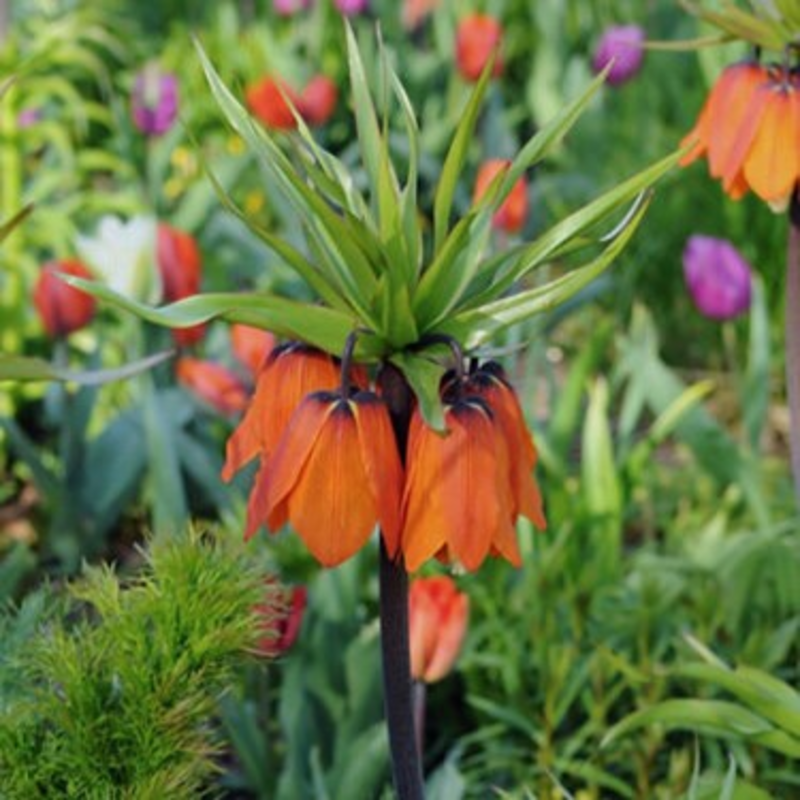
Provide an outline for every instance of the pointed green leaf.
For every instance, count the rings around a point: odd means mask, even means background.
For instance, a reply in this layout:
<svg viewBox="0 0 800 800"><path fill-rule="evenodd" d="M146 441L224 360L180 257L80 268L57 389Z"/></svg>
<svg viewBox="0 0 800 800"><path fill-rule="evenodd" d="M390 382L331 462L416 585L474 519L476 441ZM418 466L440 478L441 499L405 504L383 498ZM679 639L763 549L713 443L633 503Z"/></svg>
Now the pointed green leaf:
<svg viewBox="0 0 800 800"><path fill-rule="evenodd" d="M443 366L421 355L405 352L393 354L389 360L403 372L417 399L421 413L425 422L429 427L438 432L446 431L443 409L440 394L440 383L445 371Z"/></svg>
<svg viewBox="0 0 800 800"><path fill-rule="evenodd" d="M610 266L629 241L645 213L648 203L644 202L627 224L626 229L594 261L563 276L543 286L519 293L458 314L436 327L435 332L452 336L462 343L466 350L470 350L483 345L502 329L562 304L587 285ZM425 334L435 331L421 331Z"/></svg>
<svg viewBox="0 0 800 800"><path fill-rule="evenodd" d="M273 295L252 293L225 293L196 295L174 303L156 308L135 301L112 290L104 284L62 274L64 280L98 298L150 322L172 328L184 328L219 318L231 322L238 322L269 330L277 335L306 342L333 354L340 355L348 335L359 325L356 318L326 307L297 302ZM376 335L364 335L359 337L355 356L360 360L373 360L385 353L385 343Z"/></svg>
<svg viewBox="0 0 800 800"><path fill-rule="evenodd" d="M479 112L494 68L494 58L491 58L485 67L467 103L447 154L438 183L434 204L434 253L438 254L444 242L448 231L455 189L462 171L473 135Z"/></svg>
<svg viewBox="0 0 800 800"><path fill-rule="evenodd" d="M145 371L168 359L174 355L174 351L166 351L126 364L119 368L85 371L74 371L59 367L42 359L29 357L0 355L0 381L8 380L29 382L34 381L50 381L71 382L87 386L97 385L128 378Z"/></svg>
<svg viewBox="0 0 800 800"><path fill-rule="evenodd" d="M33 210L33 204L27 204L11 218L5 222L0 223L0 243L8 236L14 228L24 220Z"/></svg>

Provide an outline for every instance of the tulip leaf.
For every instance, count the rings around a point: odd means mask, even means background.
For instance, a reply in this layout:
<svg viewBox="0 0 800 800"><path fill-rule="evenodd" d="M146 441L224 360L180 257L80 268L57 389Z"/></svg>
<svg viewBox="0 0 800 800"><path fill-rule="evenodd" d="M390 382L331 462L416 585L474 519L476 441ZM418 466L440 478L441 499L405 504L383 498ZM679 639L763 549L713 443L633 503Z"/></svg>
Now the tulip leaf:
<svg viewBox="0 0 800 800"><path fill-rule="evenodd" d="M219 318L231 322L237 322L268 330L279 336L301 340L335 355L342 353L348 335L357 327L358 322L354 317L326 307L299 302L269 294L247 293L214 293L195 295L171 304L155 308L133 300L114 291L104 284L66 275L62 275L65 281L100 299L150 322L172 328L185 328ZM377 336L364 335L359 337L355 356L361 360L373 360L382 355L386 344Z"/></svg>
<svg viewBox="0 0 800 800"><path fill-rule="evenodd" d="M55 381L76 383L82 385L97 385L128 378L152 368L173 356L175 352L170 350L152 355L117 368L86 371L75 371L56 366L48 361L33 357L0 355L0 381L8 380L29 382L42 381Z"/></svg>
<svg viewBox="0 0 800 800"><path fill-rule="evenodd" d="M446 367L421 355L405 352L400 352L392 355L389 360L402 371L413 391L419 404L420 411L425 422L429 427L438 432L445 432L446 428L443 409L440 394L440 383Z"/></svg>
<svg viewBox="0 0 800 800"><path fill-rule="evenodd" d="M612 727L604 737L601 746L605 747L614 741L640 728L656 724L661 725L670 730L679 729L690 730L709 735L759 744L786 755L800 758L800 740L776 729L764 718L736 704L724 701L688 699L672 699L633 713Z"/></svg>
<svg viewBox="0 0 800 800"><path fill-rule="evenodd" d="M469 148L473 141L473 134L481 106L493 71L495 59L490 57L467 103L447 154L438 183L434 201L434 253L438 254L445 241L449 227L449 223L456 186L461 175Z"/></svg>
<svg viewBox="0 0 800 800"><path fill-rule="evenodd" d="M587 265L573 270L565 275L545 285L513 295L455 315L432 330L421 333L441 333L457 338L468 351L480 346L491 339L495 334L509 326L559 306L588 284L609 267L629 241L645 213L648 203L644 201L630 220L623 232L594 260Z"/></svg>

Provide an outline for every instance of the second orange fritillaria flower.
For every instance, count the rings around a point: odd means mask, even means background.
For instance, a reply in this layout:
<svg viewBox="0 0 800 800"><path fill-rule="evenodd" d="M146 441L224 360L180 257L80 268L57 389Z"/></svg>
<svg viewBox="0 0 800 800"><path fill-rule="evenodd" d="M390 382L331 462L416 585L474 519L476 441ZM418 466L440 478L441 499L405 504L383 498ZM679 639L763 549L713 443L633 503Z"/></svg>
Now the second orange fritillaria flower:
<svg viewBox="0 0 800 800"><path fill-rule="evenodd" d="M527 220L529 204L526 181L521 176L514 184L510 192L493 217L492 224L496 229L511 233L517 233L522 230ZM482 164L477 173L472 202L476 203L486 192L497 175L509 168L511 162L504 159L489 159Z"/></svg>
<svg viewBox="0 0 800 800"><path fill-rule="evenodd" d="M751 191L777 209L785 208L800 179L800 77L794 72L775 65L767 66L753 62L744 62L728 66L714 85L693 129L681 143L692 147L680 162L686 166L702 156L707 156L710 176L721 180L724 191L733 199L738 199Z"/></svg>
<svg viewBox="0 0 800 800"><path fill-rule="evenodd" d="M354 555L367 541L376 525L380 524L387 550L391 558L397 554L400 537L400 503L403 479L402 469L387 408L381 399L371 392L359 392L346 398L340 392L317 392L306 397L294 413L268 466L259 473L248 509L247 535L252 535L262 522L275 532L288 521L317 560L325 567L335 566Z"/></svg>
<svg viewBox="0 0 800 800"><path fill-rule="evenodd" d="M180 383L188 388L219 412L226 415L231 415L241 412L245 407L248 400L247 389L237 375L221 364L191 357L181 357L176 364L176 375Z"/></svg>
<svg viewBox="0 0 800 800"><path fill-rule="evenodd" d="M412 679L429 683L440 680L450 672L457 658L466 634L469 610L469 597L464 593L459 591L455 583L449 576L420 577L411 582L409 589L409 638Z"/></svg>

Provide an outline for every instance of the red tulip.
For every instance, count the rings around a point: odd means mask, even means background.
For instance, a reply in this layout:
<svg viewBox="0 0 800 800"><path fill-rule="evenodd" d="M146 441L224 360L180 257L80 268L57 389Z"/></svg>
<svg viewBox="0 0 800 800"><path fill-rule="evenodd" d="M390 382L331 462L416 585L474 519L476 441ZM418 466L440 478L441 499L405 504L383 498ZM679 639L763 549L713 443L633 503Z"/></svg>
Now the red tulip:
<svg viewBox="0 0 800 800"><path fill-rule="evenodd" d="M246 102L251 111L266 127L278 130L290 130L296 128L297 123L288 101L297 108L299 99L296 94L284 81L267 77L249 87L246 91Z"/></svg>
<svg viewBox="0 0 800 800"><path fill-rule="evenodd" d="M440 680L451 670L457 658L466 632L470 600L466 594L459 592L453 580L445 575L417 579L411 582L409 593L409 637L412 679L429 683Z"/></svg>
<svg viewBox="0 0 800 800"><path fill-rule="evenodd" d="M43 266L34 290L33 300L47 334L54 338L65 336L87 325L94 316L96 304L92 296L67 284L59 277L58 272L89 279L94 277L85 265L75 259L65 259L48 263Z"/></svg>
<svg viewBox="0 0 800 800"><path fill-rule="evenodd" d="M458 25L456 36L456 62L458 70L465 79L472 82L477 81L493 53L497 53L492 73L495 78L502 73L503 66L499 52L502 36L502 27L496 19L488 15L475 13L464 17Z"/></svg>
<svg viewBox="0 0 800 800"><path fill-rule="evenodd" d="M176 372L178 380L221 414L232 415L240 412L246 407L249 393L239 377L221 364L190 357L182 357L177 361Z"/></svg>
<svg viewBox="0 0 800 800"><path fill-rule="evenodd" d="M159 223L157 229L157 240L156 259L162 283L164 298L170 303L198 293L200 289L202 264L200 251L196 241L190 234L163 223Z"/></svg>
<svg viewBox="0 0 800 800"><path fill-rule="evenodd" d="M306 86L298 99L297 107L301 115L310 126L319 126L324 124L328 121L335 111L338 99L338 87L332 79L324 75L316 75Z"/></svg>

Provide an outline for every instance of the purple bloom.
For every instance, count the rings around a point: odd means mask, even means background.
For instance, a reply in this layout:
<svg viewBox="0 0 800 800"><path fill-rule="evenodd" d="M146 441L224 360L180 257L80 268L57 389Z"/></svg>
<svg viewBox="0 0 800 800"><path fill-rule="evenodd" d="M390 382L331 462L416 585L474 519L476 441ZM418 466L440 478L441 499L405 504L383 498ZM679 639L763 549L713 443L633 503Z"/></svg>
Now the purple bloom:
<svg viewBox="0 0 800 800"><path fill-rule="evenodd" d="M29 128L41 120L42 114L40 109L33 107L28 107L20 110L17 117L17 126L22 130Z"/></svg>
<svg viewBox="0 0 800 800"><path fill-rule="evenodd" d="M683 255L684 276L693 301L700 312L711 319L724 320L733 318L748 311L751 301L751 266L728 240L695 234L688 240Z"/></svg>
<svg viewBox="0 0 800 800"><path fill-rule="evenodd" d="M343 14L347 16L358 14L364 12L368 6L368 0L334 0L335 7Z"/></svg>
<svg viewBox="0 0 800 800"><path fill-rule="evenodd" d="M276 13L281 16L290 16L299 11L305 10L309 8L311 4L311 0L273 0L273 6Z"/></svg>
<svg viewBox="0 0 800 800"><path fill-rule="evenodd" d="M626 26L613 26L606 29L600 39L592 61L592 69L597 74L614 60L606 79L609 85L620 85L633 78L640 69L644 53L643 46L645 39L644 31L636 24Z"/></svg>
<svg viewBox="0 0 800 800"><path fill-rule="evenodd" d="M171 128L177 116L178 106L178 82L175 75L163 72L156 65L148 65L137 75L132 95L132 115L134 123L139 130L149 136L162 135Z"/></svg>

